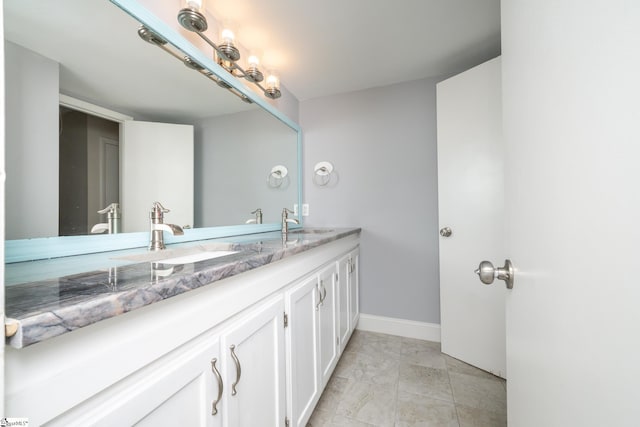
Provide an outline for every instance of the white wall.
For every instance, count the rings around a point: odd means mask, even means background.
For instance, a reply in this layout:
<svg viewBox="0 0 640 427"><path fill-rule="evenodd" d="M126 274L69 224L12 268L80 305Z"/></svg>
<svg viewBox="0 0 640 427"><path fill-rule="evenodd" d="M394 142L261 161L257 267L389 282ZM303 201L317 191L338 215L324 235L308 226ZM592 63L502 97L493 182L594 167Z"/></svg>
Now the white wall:
<svg viewBox="0 0 640 427"><path fill-rule="evenodd" d="M439 302L436 127L435 79L425 79L300 102L300 117L304 141L304 197L310 205L310 216L305 219L307 226L358 226L363 228L361 244L361 309L363 313L434 323L440 323ZM334 187L317 187L311 182L314 163L325 160L332 162L341 179Z"/></svg>
<svg viewBox="0 0 640 427"><path fill-rule="evenodd" d="M6 197L6 239L54 236L58 234L58 134L59 72L58 63L12 43L5 42L6 81L12 82L6 86L6 170L7 174ZM34 171L38 171L38 176L54 176L54 180L35 179ZM46 210L40 209L46 205Z"/></svg>
<svg viewBox="0 0 640 427"><path fill-rule="evenodd" d="M297 133L271 115L261 110L257 110L214 117L195 122L194 158L195 194L195 226L200 227L241 224L254 216L250 213L260 207L263 211L263 223L272 223L280 221L282 209L286 207L293 210L293 204L297 202ZM279 188L271 188L267 186L267 176L272 167L278 165L287 166L289 173L288 180Z"/></svg>

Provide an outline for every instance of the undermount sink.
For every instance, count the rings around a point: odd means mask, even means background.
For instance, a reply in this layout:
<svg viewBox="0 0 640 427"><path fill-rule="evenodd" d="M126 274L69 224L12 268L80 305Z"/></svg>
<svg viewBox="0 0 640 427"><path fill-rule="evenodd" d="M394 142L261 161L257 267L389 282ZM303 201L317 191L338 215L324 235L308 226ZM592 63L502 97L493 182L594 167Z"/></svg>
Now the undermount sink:
<svg viewBox="0 0 640 427"><path fill-rule="evenodd" d="M218 251L208 251L202 252L166 259L162 259L156 262L164 264L170 264L174 265L181 264L193 263L206 260L225 256L237 253L239 251L227 251L222 250Z"/></svg>
<svg viewBox="0 0 640 427"><path fill-rule="evenodd" d="M155 262L174 265L192 263L225 256L237 253L238 251L232 250L232 244L226 243L217 243L213 243L156 251L152 251L117 257L113 259L135 262Z"/></svg>
<svg viewBox="0 0 640 427"><path fill-rule="evenodd" d="M317 234L330 233L336 231L333 229L321 229L305 228L301 228L303 229L299 229L289 230L289 234L295 233L308 234Z"/></svg>

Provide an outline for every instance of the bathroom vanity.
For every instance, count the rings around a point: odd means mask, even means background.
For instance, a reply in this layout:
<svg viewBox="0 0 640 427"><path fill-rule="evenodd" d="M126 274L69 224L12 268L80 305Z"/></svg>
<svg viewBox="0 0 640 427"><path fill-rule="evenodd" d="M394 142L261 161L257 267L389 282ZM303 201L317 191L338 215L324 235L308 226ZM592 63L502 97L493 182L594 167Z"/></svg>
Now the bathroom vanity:
<svg viewBox="0 0 640 427"><path fill-rule="evenodd" d="M150 254L143 249L104 253L104 269L7 287L7 316L17 319L18 332L8 340L6 355L6 415L27 418L35 425L127 425L272 426L305 426L359 318L358 295L359 229L296 229L284 241L278 231L188 243ZM28 294L41 300L18 305L10 304ZM38 270L37 263L20 263L24 269ZM84 256L66 258L67 263L74 259L82 265ZM209 258L201 252L216 252L217 257Z"/></svg>

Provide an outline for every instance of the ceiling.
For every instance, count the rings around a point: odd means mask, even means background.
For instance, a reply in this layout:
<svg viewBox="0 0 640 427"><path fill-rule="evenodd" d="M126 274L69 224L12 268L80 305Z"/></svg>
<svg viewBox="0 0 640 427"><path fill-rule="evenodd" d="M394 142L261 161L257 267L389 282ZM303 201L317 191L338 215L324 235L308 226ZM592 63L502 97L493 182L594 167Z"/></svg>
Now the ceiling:
<svg viewBox="0 0 640 427"><path fill-rule="evenodd" d="M280 73L282 83L300 100L380 86L428 77L448 75L466 70L500 54L500 0L286 0L204 0L207 8L219 20L228 20L234 25L238 40L249 49L263 52L264 58Z"/></svg>
<svg viewBox="0 0 640 427"><path fill-rule="evenodd" d="M500 54L500 0L282 0L204 0L209 15L233 28L238 42L244 50L261 54L263 67L278 72L283 86L299 100L304 100L428 77L445 76L460 72ZM161 119L165 117L196 118L241 111L252 108L155 47L140 40L136 34L137 23L105 0L5 0L5 37L60 63L61 92L124 112L139 111L148 116ZM164 0L163 7L179 10L180 0ZM138 0L143 4L158 5L157 0Z"/></svg>

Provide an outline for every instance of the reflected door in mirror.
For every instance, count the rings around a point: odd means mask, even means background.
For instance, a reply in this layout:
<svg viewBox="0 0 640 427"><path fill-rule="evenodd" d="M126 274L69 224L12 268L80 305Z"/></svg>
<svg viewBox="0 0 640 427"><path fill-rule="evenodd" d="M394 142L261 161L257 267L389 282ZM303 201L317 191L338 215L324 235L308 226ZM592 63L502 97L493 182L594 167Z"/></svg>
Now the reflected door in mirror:
<svg viewBox="0 0 640 427"><path fill-rule="evenodd" d="M122 126L121 157L121 197L122 227L124 232L149 231L149 215L153 202L157 201L170 211L164 216L164 222L189 227L193 227L193 188L194 178L193 155L194 151L193 134L193 126L139 121L125 121Z"/></svg>

